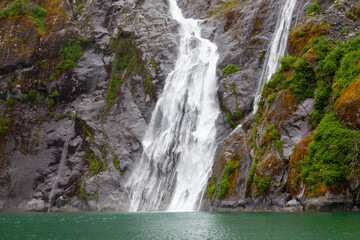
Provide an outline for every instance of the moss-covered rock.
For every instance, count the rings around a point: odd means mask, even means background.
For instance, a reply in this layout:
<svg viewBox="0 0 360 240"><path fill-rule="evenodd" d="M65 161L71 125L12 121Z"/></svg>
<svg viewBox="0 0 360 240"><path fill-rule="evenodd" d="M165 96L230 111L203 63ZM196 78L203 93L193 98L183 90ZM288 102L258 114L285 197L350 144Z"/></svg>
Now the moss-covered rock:
<svg viewBox="0 0 360 240"><path fill-rule="evenodd" d="M355 81L350 84L345 90L343 90L340 96L336 101L334 107L334 109L340 121L349 125L350 127L360 129L360 77L358 77Z"/></svg>

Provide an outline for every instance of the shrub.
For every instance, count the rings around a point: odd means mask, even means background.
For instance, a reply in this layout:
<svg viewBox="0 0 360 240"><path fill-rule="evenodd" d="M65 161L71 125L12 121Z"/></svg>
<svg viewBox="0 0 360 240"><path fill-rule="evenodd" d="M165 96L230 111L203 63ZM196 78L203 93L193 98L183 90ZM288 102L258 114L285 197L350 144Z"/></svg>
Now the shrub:
<svg viewBox="0 0 360 240"><path fill-rule="evenodd" d="M21 15L25 15L28 11L28 9L27 7L29 3L29 0L15 0L6 7L1 10L0 13L0 17L9 17Z"/></svg>
<svg viewBox="0 0 360 240"><path fill-rule="evenodd" d="M314 1L309 7L307 11L307 15L311 15L309 14L314 13L321 14L322 11L319 6L317 2L318 1Z"/></svg>
<svg viewBox="0 0 360 240"><path fill-rule="evenodd" d="M331 85L323 80L319 80L317 83L317 87L315 91L315 96L314 107L315 109L320 110L324 109L328 104L332 89L331 90Z"/></svg>
<svg viewBox="0 0 360 240"><path fill-rule="evenodd" d="M262 93L265 97L266 96L272 93L277 91L277 86L278 88L279 84L285 80L285 78L282 73L278 72L273 78L266 83L265 84Z"/></svg>
<svg viewBox="0 0 360 240"><path fill-rule="evenodd" d="M17 101L11 98L7 99L7 105L11 107L12 106L17 102Z"/></svg>
<svg viewBox="0 0 360 240"><path fill-rule="evenodd" d="M301 178L311 186L313 187L320 182L324 182L326 186L336 185L346 182L346 178L352 169L351 163L359 161L357 146L358 140L360 136L360 132L350 130L341 125L334 113L328 113L317 127L313 137L313 141L309 146L309 153L302 164L300 170L301 174Z"/></svg>
<svg viewBox="0 0 360 240"><path fill-rule="evenodd" d="M344 56L341 61L339 70L337 71L335 76L336 80L336 82L340 85L341 89L346 87L358 77L360 73L360 68L357 63L359 62L360 56L360 48L356 51L351 51L344 55Z"/></svg>
<svg viewBox="0 0 360 240"><path fill-rule="evenodd" d="M307 33L303 31L299 31L298 34L299 37L304 37L306 34Z"/></svg>
<svg viewBox="0 0 360 240"><path fill-rule="evenodd" d="M286 71L290 69L292 64L297 60L297 58L293 56L286 56L288 57L284 57L279 60L279 62L281 65L281 71Z"/></svg>
<svg viewBox="0 0 360 240"><path fill-rule="evenodd" d="M291 89L296 97L300 99L303 99L311 97L313 95L314 89L316 82L316 76L314 71L311 65L306 59L301 59L303 60L298 61L296 65L295 66L295 73L291 80L289 81Z"/></svg>
<svg viewBox="0 0 360 240"><path fill-rule="evenodd" d="M223 172L223 176L221 180L220 181L219 191L218 192L217 197L220 199L224 198L225 194L229 191L230 187L230 176L233 171L237 168L239 167L239 163L236 163L230 160L228 160L228 161Z"/></svg>
<svg viewBox="0 0 360 240"><path fill-rule="evenodd" d="M227 66L223 71L224 77L226 77L231 74L235 73L242 70L241 69L241 68L236 67L234 64L231 64Z"/></svg>

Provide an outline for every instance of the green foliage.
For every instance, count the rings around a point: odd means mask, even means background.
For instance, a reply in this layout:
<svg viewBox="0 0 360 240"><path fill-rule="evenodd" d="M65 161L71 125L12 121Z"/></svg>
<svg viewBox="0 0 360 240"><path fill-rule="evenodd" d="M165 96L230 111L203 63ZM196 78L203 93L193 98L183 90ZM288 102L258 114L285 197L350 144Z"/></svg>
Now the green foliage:
<svg viewBox="0 0 360 240"><path fill-rule="evenodd" d="M117 155L113 155L113 163L114 167L118 170L120 170L119 162L117 157L115 156Z"/></svg>
<svg viewBox="0 0 360 240"><path fill-rule="evenodd" d="M28 12L28 8L29 0L16 0L12 2L7 7L3 8L0 12L0 17L10 17L15 16L24 15Z"/></svg>
<svg viewBox="0 0 360 240"><path fill-rule="evenodd" d="M307 15L311 15L309 14L313 13L321 14L322 11L319 6L316 0L309 6L309 8L307 10Z"/></svg>
<svg viewBox="0 0 360 240"><path fill-rule="evenodd" d="M318 110L323 110L328 104L332 89L330 84L321 79L317 83L317 87L315 91L315 95L314 108Z"/></svg>
<svg viewBox="0 0 360 240"><path fill-rule="evenodd" d="M340 48L336 48L338 49L333 50L328 56L319 62L321 69L328 75L334 75L336 72L338 68L338 63L342 56L342 51Z"/></svg>
<svg viewBox="0 0 360 240"><path fill-rule="evenodd" d="M79 5L75 7L75 11L78 12L82 12L84 7L84 5L83 4L79 4Z"/></svg>
<svg viewBox="0 0 360 240"><path fill-rule="evenodd" d="M65 118L69 118L71 121L72 117L70 113L65 113L67 114L60 114L57 116L56 116L55 120L58 121Z"/></svg>
<svg viewBox="0 0 360 240"><path fill-rule="evenodd" d="M4 136L8 132L11 122L9 118L5 118L1 116L0 117L0 137Z"/></svg>
<svg viewBox="0 0 360 240"><path fill-rule="evenodd" d="M309 155L305 159L300 168L301 178L308 183L311 188L309 189L314 189L315 185L320 182L324 182L328 186L341 184L346 182L346 178L352 170L352 165L360 160L358 152L358 140L360 136L360 132L350 130L341 125L333 112L325 116L318 126L313 137L313 141L309 146Z"/></svg>
<svg viewBox="0 0 360 240"><path fill-rule="evenodd" d="M305 99L310 97L313 95L314 89L316 82L316 76L314 71L311 65L306 59L301 59L303 60L298 61L296 65L295 66L295 73L294 75L289 82L290 82L290 87L294 94L298 99Z"/></svg>
<svg viewBox="0 0 360 240"><path fill-rule="evenodd" d="M110 44L112 49L115 53L114 59L112 65L112 70L110 78L110 84L107 91L106 95L106 99L110 105L112 105L117 94L119 89L123 82L123 76L126 76L130 74L137 75L135 74L141 75L144 84L145 92L150 95L153 94L151 90L152 87L150 78L141 60L136 51L135 40L129 35L125 33L121 32L118 35L117 39L110 39Z"/></svg>
<svg viewBox="0 0 360 240"><path fill-rule="evenodd" d="M271 105L273 104L275 99L277 95L277 93L275 92L271 94L270 95L268 99L268 102L269 106L273 106Z"/></svg>
<svg viewBox="0 0 360 240"><path fill-rule="evenodd" d="M10 98L8 99L7 100L7 105L10 107L14 105L17 101L11 98Z"/></svg>
<svg viewBox="0 0 360 240"><path fill-rule="evenodd" d="M230 0L228 1L223 3L224 6L227 7L238 2L240 0Z"/></svg>
<svg viewBox="0 0 360 240"><path fill-rule="evenodd" d="M341 89L346 87L358 77L360 73L360 68L357 63L360 61L360 48L353 51L349 50L344 56L341 61L340 67L336 73L335 76L336 81L339 85ZM359 38L356 39L360 40Z"/></svg>
<svg viewBox="0 0 360 240"><path fill-rule="evenodd" d="M28 94L27 94L23 100L25 102L27 102L32 101L36 99L38 95L38 91L34 89L31 89Z"/></svg>
<svg viewBox="0 0 360 240"><path fill-rule="evenodd" d="M272 93L277 92L277 87L278 89L279 84L285 80L285 78L281 72L278 72L273 78L266 83L265 84L263 89L262 94L266 96Z"/></svg>
<svg viewBox="0 0 360 240"><path fill-rule="evenodd" d="M255 184L261 192L264 192L267 188L270 183L271 179L271 177L258 177L257 174L254 174L254 182Z"/></svg>
<svg viewBox="0 0 360 240"><path fill-rule="evenodd" d="M248 177L248 184L252 185L251 184L253 183L255 174L255 171L258 165L257 159L255 159L255 160L251 166L249 170Z"/></svg>
<svg viewBox="0 0 360 240"><path fill-rule="evenodd" d="M281 65L281 71L286 71L290 69L292 64L297 60L297 58L293 56L286 56L288 57L284 57L279 60L279 62Z"/></svg>
<svg viewBox="0 0 360 240"><path fill-rule="evenodd" d="M50 111L50 116L53 116L54 115L54 111L53 107L55 104L56 99L60 96L57 90L55 90L52 94L48 95L48 97L46 99L47 104Z"/></svg>
<svg viewBox="0 0 360 240"><path fill-rule="evenodd" d="M228 112L226 112L226 119L229 124L234 128L236 128L238 124L237 123L236 121L242 120L241 119L243 115L241 111L237 108L235 111L233 116Z"/></svg>
<svg viewBox="0 0 360 240"><path fill-rule="evenodd" d="M208 198L211 199L212 199L213 196L216 191L216 188L215 177L213 174L211 181L212 182L208 184L207 189Z"/></svg>
<svg viewBox="0 0 360 240"><path fill-rule="evenodd" d="M220 183L219 190L217 196L219 199L223 199L226 193L229 191L230 187L230 176L233 171L239 167L239 163L236 163L230 160L228 160L224 170L223 173L222 180L221 178Z"/></svg>
<svg viewBox="0 0 360 240"><path fill-rule="evenodd" d="M274 140L279 139L279 135L280 136L277 130L276 129L274 124L269 125L266 129L266 130L268 133L271 139Z"/></svg>
<svg viewBox="0 0 360 240"><path fill-rule="evenodd" d="M34 6L33 4L31 11L34 18L37 24L38 28L41 33L45 31L44 22L45 17L47 13L47 10L43 8L36 4Z"/></svg>
<svg viewBox="0 0 360 240"><path fill-rule="evenodd" d="M307 33L303 31L299 31L298 34L299 37L304 37L306 34Z"/></svg>
<svg viewBox="0 0 360 240"><path fill-rule="evenodd" d="M358 19L354 14L349 11L346 11L345 13L346 17L351 19L356 20Z"/></svg>
<svg viewBox="0 0 360 240"><path fill-rule="evenodd" d="M332 45L330 41L328 40L323 36L315 39L311 44L314 51L317 55L315 60L320 61L324 59L332 50Z"/></svg>
<svg viewBox="0 0 360 240"><path fill-rule="evenodd" d="M101 161L100 161L96 158L95 153L94 154L93 152L89 154L87 158L83 158L89 163L89 169L88 167L89 172L88 176L91 177L95 175L100 171L101 167Z"/></svg>
<svg viewBox="0 0 360 240"><path fill-rule="evenodd" d="M234 64L229 64L231 65L226 66L225 70L224 68L223 71L224 77L226 77L231 74L235 73L242 70L241 69L241 68L236 67Z"/></svg>

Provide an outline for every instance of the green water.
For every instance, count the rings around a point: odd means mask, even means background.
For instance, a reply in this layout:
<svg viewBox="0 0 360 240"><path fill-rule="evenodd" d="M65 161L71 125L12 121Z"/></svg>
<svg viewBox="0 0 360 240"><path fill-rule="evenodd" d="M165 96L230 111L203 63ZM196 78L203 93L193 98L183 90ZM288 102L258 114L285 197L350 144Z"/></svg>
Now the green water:
<svg viewBox="0 0 360 240"><path fill-rule="evenodd" d="M261 239L360 239L360 213L232 213L195 212L191 213L0 213L0 240L7 240L35 240L55 239L78 240L82 239L99 240L134 239Z"/></svg>

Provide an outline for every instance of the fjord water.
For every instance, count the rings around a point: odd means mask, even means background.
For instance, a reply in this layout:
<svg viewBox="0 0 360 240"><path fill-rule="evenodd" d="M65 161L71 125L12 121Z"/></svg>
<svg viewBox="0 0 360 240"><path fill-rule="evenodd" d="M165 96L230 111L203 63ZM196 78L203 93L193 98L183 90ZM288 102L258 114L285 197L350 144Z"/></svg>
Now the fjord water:
<svg viewBox="0 0 360 240"><path fill-rule="evenodd" d="M279 65L278 61L283 57L286 49L293 14L297 1L298 0L282 0L281 3L282 7L277 19L276 27L268 51L265 62L257 89L255 97L254 106L254 114L257 110L257 103L260 99L262 90L265 83L271 79L271 77L276 71Z"/></svg>
<svg viewBox="0 0 360 240"><path fill-rule="evenodd" d="M196 210L200 204L200 200L209 176L215 152L215 138L216 132L215 121L219 113L219 106L216 93L217 88L216 81L216 65L218 58L217 48L215 44L201 37L201 28L198 20L184 18L175 0L169 0L169 12L173 19L179 23L179 55L173 72L167 77L163 93L156 105L142 144L144 150L138 165L134 169L127 183L130 199L130 211L143 211L158 210L181 211Z"/></svg>
<svg viewBox="0 0 360 240"><path fill-rule="evenodd" d="M0 240L54 240L58 239L77 240L113 240L124 239L129 240L164 239L224 239L228 240L257 239L277 240L316 239L359 239L360 231L358 224L360 220L360 213L226 213L212 212L160 213L14 213L10 214L0 213Z"/></svg>

